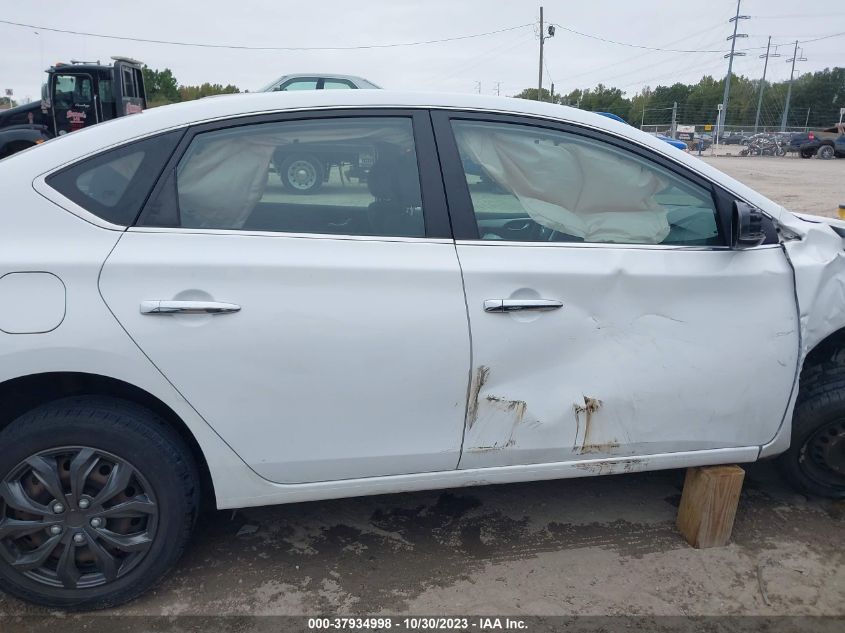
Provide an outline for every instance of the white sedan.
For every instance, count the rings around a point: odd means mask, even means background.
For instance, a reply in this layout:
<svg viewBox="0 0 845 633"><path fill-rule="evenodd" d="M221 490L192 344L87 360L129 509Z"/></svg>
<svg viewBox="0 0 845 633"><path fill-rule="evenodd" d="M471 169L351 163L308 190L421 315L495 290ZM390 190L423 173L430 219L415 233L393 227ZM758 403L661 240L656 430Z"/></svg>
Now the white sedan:
<svg viewBox="0 0 845 633"><path fill-rule="evenodd" d="M785 475L808 493L845 497L845 257L842 222L797 216L711 167L654 137L599 115L525 100L347 90L226 96L154 109L70 134L0 162L0 530L0 588L28 600L55 607L90 609L118 604L143 593L171 568L188 544L202 496L229 508L404 491L755 461L780 454ZM301 187L279 177L280 165Z"/></svg>

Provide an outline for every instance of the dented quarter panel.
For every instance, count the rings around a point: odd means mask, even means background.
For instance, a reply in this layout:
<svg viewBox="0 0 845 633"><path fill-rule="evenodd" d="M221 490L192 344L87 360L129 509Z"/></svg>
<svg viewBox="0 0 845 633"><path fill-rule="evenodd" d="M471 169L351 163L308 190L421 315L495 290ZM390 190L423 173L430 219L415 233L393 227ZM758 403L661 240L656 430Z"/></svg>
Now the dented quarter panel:
<svg viewBox="0 0 845 633"><path fill-rule="evenodd" d="M798 363L799 339L792 270L780 245L737 251L623 247L619 246L458 242L458 253L464 275L472 338L474 371L460 468L649 456L653 454L761 445L773 439L787 410ZM550 312L505 314L483 312L484 299L521 298L558 299L564 307Z"/></svg>

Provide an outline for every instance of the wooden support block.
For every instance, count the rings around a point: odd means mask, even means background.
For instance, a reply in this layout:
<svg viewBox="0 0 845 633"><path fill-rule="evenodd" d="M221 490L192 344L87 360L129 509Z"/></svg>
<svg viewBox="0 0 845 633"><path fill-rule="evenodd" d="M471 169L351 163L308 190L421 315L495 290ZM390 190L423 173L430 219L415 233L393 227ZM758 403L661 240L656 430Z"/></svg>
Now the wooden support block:
<svg viewBox="0 0 845 633"><path fill-rule="evenodd" d="M682 496L677 518L677 527L689 544L697 548L717 547L726 545L730 540L744 476L744 470L735 464L725 466L695 467L687 469Z"/></svg>

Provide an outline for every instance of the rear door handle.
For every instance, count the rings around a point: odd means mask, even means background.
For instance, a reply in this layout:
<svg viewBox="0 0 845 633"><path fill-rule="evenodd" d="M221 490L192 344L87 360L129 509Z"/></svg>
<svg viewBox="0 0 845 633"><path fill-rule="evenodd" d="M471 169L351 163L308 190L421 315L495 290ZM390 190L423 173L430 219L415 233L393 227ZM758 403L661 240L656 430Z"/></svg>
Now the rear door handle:
<svg viewBox="0 0 845 633"><path fill-rule="evenodd" d="M542 299L489 299L484 301L484 308L485 312L502 313L524 311L548 311L558 309L563 306L562 302L554 300Z"/></svg>
<svg viewBox="0 0 845 633"><path fill-rule="evenodd" d="M141 313L150 315L163 314L221 314L232 313L240 311L241 307L236 304L223 302L205 301L154 300L141 301L140 309Z"/></svg>

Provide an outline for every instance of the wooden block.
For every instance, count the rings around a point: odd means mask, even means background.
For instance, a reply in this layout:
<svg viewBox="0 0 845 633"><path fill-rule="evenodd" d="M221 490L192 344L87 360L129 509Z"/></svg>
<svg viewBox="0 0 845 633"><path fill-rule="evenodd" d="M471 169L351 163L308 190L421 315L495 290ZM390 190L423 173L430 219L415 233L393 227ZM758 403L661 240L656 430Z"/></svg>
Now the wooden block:
<svg viewBox="0 0 845 633"><path fill-rule="evenodd" d="M717 547L726 545L730 540L744 476L744 470L735 464L726 466L696 467L687 469L682 496L677 518L677 527L689 544L697 548Z"/></svg>

